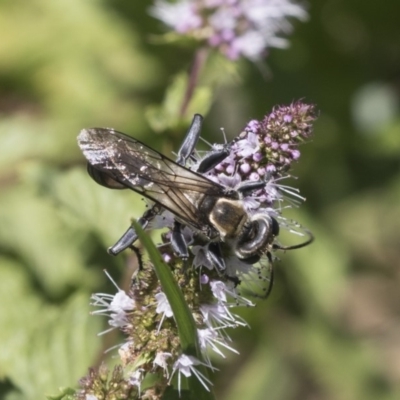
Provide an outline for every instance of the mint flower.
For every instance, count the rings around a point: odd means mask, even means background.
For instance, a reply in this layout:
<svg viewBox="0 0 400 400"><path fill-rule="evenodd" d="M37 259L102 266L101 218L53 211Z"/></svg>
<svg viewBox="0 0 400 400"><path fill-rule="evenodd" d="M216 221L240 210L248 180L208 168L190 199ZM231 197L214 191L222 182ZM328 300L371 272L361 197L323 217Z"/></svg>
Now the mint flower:
<svg viewBox="0 0 400 400"><path fill-rule="evenodd" d="M91 299L92 301L91 305L102 308L93 312L94 315L104 315L109 317L109 324L113 327L122 329L129 324L127 313L135 308L135 301L127 295L125 291L121 290L112 279L110 275L106 272L107 276L118 290L118 292L114 295L100 293L92 295ZM107 333L114 328L112 328L100 333L102 334Z"/></svg>
<svg viewBox="0 0 400 400"><path fill-rule="evenodd" d="M161 368L163 371L163 376L165 376L168 380L169 376L168 359L173 356L172 355L171 353L163 352L158 352L155 357L153 363L154 366L162 367Z"/></svg>
<svg viewBox="0 0 400 400"><path fill-rule="evenodd" d="M220 350L218 346L222 347L231 351L237 354L239 354L237 350L232 347L228 345L226 338L222 338L220 334L218 334L216 330L209 328L204 329L198 329L199 340L201 348L207 356L207 350L211 350L213 351L225 359L224 353ZM209 363L211 361L208 359Z"/></svg>
<svg viewBox="0 0 400 400"><path fill-rule="evenodd" d="M292 32L292 26L288 18L296 18L304 21L307 17L307 13L303 6L289 0L179 0L172 2L165 0L156 0L155 4L150 11L153 16L159 19L180 35L195 39L219 50L223 55L232 60L242 57L255 61L265 57L269 47L285 48L289 44L283 36Z"/></svg>
<svg viewBox="0 0 400 400"><path fill-rule="evenodd" d="M139 368L131 374L130 373L129 382L132 386L136 386L138 389L139 395L141 391L141 386L144 376L143 371L144 373L144 370L140 368Z"/></svg>
<svg viewBox="0 0 400 400"><path fill-rule="evenodd" d="M288 106L276 106L271 113L266 115L262 121L253 120L249 122L231 148L231 155L224 160L207 174L208 178L225 186L234 187L246 181L254 181L263 180L266 184L264 188L255 192L253 197L249 196L244 200L248 202L250 208L256 208L261 205L272 206L277 202L282 202L286 194L298 197L296 189L289 188L281 184L281 180L288 177L287 173L291 168L292 164L300 158L299 146L310 138L312 133L312 125L316 117L314 106L305 104L301 102L296 102ZM237 171L233 176L231 171Z"/></svg>
<svg viewBox="0 0 400 400"><path fill-rule="evenodd" d="M173 314L171 307L167 298L165 294L161 292L155 295L155 298L157 302L156 314L162 314L162 316L159 325L158 331L159 331L163 322L165 318L165 317L170 318L174 315Z"/></svg>
<svg viewBox="0 0 400 400"><path fill-rule="evenodd" d="M180 394L181 388L181 375L184 375L186 377L190 377L191 375L195 375L206 390L210 392L210 386L212 386L212 382L205 376L201 372L196 369L196 366L201 364L205 366L209 367L209 365L204 363L192 356L188 356L183 353L176 361L173 366L171 380L173 376L177 371L178 377L178 390Z"/></svg>

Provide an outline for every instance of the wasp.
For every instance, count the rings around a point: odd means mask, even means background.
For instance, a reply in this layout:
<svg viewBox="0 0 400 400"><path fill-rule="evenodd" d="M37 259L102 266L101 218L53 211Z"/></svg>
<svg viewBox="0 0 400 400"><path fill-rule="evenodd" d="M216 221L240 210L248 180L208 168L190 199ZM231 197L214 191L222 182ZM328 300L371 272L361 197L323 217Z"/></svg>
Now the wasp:
<svg viewBox="0 0 400 400"><path fill-rule="evenodd" d="M226 187L207 178L205 174L225 159L229 154L232 142L213 148L202 160L197 160L194 150L199 138L203 119L201 115L196 114L174 161L136 139L110 128L97 128L83 129L78 136L78 143L88 163L88 173L98 184L113 189L130 189L142 195L153 202L154 206L145 212L138 222L145 229L154 217L166 210L174 215L174 223L171 235L171 246L178 257L188 258L188 247L183 234L183 227L187 226L204 241L209 243L207 249L209 261L220 271L225 270L225 263L221 245L225 246L241 261L247 264L255 264L265 255L270 259L272 250L277 249L287 250L306 246L314 240L310 232L307 241L294 246L281 246L274 242L279 233L279 222L264 209L251 214L246 210L243 199L256 190L263 188L267 184L263 181L245 181L234 189ZM132 245L138 239L134 228L130 227L116 244L109 249L109 253L115 255ZM192 169L186 166L189 159L194 162Z"/></svg>

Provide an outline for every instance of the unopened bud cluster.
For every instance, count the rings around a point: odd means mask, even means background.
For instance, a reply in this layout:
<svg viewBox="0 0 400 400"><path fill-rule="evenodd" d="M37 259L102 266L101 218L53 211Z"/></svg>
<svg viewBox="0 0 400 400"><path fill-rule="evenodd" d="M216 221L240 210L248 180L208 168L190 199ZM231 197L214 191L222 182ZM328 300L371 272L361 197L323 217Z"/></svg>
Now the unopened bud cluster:
<svg viewBox="0 0 400 400"><path fill-rule="evenodd" d="M232 146L231 154L212 171L206 176L228 187L234 187L247 180L253 181L266 180L266 188L257 192L258 202L271 206L280 199L280 193L276 190L277 180L285 177L293 162L298 160L300 156L299 145L310 138L312 134L312 126L316 118L315 107L299 101L287 106L276 106L271 113L266 115L261 121L253 120L249 122Z"/></svg>

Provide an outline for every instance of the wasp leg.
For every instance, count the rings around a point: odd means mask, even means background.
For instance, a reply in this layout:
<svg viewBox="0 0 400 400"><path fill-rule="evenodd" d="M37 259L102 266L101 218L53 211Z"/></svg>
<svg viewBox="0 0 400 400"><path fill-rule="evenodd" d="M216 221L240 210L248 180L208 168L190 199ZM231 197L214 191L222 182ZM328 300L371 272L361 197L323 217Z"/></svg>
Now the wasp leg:
<svg viewBox="0 0 400 400"><path fill-rule="evenodd" d="M262 288L263 293L261 294L254 293L254 292L248 289L244 288L241 292L242 296L244 294L250 296L262 299L265 299L269 297L272 291L274 282L274 274L273 261L273 257L270 251L269 250L266 254L268 261L268 278L262 276L260 272L259 276L259 280L260 279L264 281L268 281L268 286Z"/></svg>
<svg viewBox="0 0 400 400"><path fill-rule="evenodd" d="M260 296L264 299L268 298L272 291L274 280L274 273L272 256L270 252L268 250L267 255L269 266L269 282L268 287L267 287L263 296Z"/></svg>
<svg viewBox="0 0 400 400"><path fill-rule="evenodd" d="M196 172L201 173L205 173L209 171L219 164L220 163L229 155L230 151L228 147L224 147L219 150L214 150L212 151L202 159L198 167L197 166Z"/></svg>
<svg viewBox="0 0 400 400"><path fill-rule="evenodd" d="M121 237L113 246L109 247L108 252L111 255L115 256L123 251L128 248L132 248L134 243L138 238L137 234L131 225L127 230ZM151 220L159 213L160 209L159 205L154 205L144 213L142 217L140 217L137 221L144 230L148 225Z"/></svg>
<svg viewBox="0 0 400 400"><path fill-rule="evenodd" d="M236 190L241 193L243 194L246 192L252 192L252 191L264 188L266 184L266 182L261 180L262 181L246 181L238 187L237 188Z"/></svg>
<svg viewBox="0 0 400 400"><path fill-rule="evenodd" d="M115 256L128 248L133 249L133 244L138 238L137 234L131 225L127 230L116 243L112 246L108 248L108 254ZM144 230L150 221L141 216L137 221Z"/></svg>
<svg viewBox="0 0 400 400"><path fill-rule="evenodd" d="M135 246L132 245L128 247L131 248L134 252L136 255L138 266L138 271L142 271L143 269L143 260L142 253L141 253L139 248Z"/></svg>
<svg viewBox="0 0 400 400"><path fill-rule="evenodd" d="M274 279L274 270L272 266L273 265L270 265L269 280L268 287L267 287L262 290L266 292L261 295L256 295L253 293L251 293L252 296L263 299L267 299L270 295L272 291L273 287Z"/></svg>
<svg viewBox="0 0 400 400"><path fill-rule="evenodd" d="M184 165L193 152L195 148L200 135L203 118L200 114L195 114L192 121L191 125L188 130L184 140L178 152L178 156L176 162L176 163L180 165Z"/></svg>
<svg viewBox="0 0 400 400"><path fill-rule="evenodd" d="M189 256L187 245L182 232L182 224L176 221L175 220L174 225L172 232L171 241L171 245L174 252L178 257L183 259L187 259Z"/></svg>

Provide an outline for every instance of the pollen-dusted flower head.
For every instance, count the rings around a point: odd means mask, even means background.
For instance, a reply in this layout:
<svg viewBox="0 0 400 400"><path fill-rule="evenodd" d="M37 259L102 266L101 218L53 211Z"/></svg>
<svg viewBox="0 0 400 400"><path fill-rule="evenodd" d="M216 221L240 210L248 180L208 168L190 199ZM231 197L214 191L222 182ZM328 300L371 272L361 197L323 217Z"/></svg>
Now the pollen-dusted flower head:
<svg viewBox="0 0 400 400"><path fill-rule="evenodd" d="M150 13L180 34L206 43L211 47L218 48L221 53L231 60L235 60L242 56L254 61L264 57L268 48L273 47L283 48L287 46L287 40L280 36L292 32L292 26L288 19L293 17L302 20L308 18L304 7L290 0L179 0L172 2L165 0L157 0Z"/></svg>

